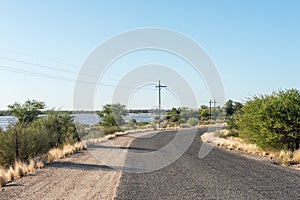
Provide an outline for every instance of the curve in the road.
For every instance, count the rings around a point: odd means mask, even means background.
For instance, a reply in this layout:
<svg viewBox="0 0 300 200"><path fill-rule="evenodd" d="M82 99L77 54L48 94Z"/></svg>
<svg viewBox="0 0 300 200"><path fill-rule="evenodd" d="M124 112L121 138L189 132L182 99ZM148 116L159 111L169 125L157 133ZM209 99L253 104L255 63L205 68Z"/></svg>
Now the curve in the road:
<svg viewBox="0 0 300 200"><path fill-rule="evenodd" d="M273 165L269 163L249 159L239 155L231 153L219 148L215 148L204 158L200 159L198 156L202 143L199 138L207 129L199 129L197 136L189 148L177 161L166 167L157 171L146 173L123 173L117 191L116 199L213 199L300 199L300 173L296 171ZM130 146L129 151L138 151L142 153L141 149L147 149L156 150L168 144L173 138L176 132L169 131L167 132L162 132L150 138L138 138L133 141Z"/></svg>

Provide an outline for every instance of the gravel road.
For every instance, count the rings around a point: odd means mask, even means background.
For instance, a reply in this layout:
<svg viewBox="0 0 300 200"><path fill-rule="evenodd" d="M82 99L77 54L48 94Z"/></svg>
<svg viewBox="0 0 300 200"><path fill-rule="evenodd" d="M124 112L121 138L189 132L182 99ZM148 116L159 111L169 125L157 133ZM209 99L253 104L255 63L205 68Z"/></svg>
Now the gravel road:
<svg viewBox="0 0 300 200"><path fill-rule="evenodd" d="M198 137L207 130L201 128L193 143L183 156L171 165L155 172L139 174L129 173L123 173L117 191L116 199L199 199L294 199L292 200L300 199L300 175L299 171L289 169L274 165L265 161L259 161L247 158L238 154L229 152L219 148L214 148L209 155L202 159L198 158L199 149L202 143ZM130 144L131 149L135 149L142 148L155 150L160 148L169 142L174 136L175 132L163 132L151 138L145 139L136 139Z"/></svg>
<svg viewBox="0 0 300 200"><path fill-rule="evenodd" d="M190 147L180 158L170 165L160 170L148 173L128 173L115 170L104 165L92 156L93 153L110 155L104 151L110 152L117 147L122 147L123 152L111 154L111 158L104 156L108 160L114 160L113 165L120 166L128 161L123 151L131 151L140 153L154 151L161 148L170 142L177 132L171 131L161 132L149 138L135 138L129 135L120 137L110 141L105 145L103 144L96 146L94 150L84 152L50 163L45 169L39 170L33 175L24 177L13 182L6 187L0 189L0 199L31 199L60 199L118 199L213 199L291 199L295 200L300 199L300 171L285 168L263 161L254 160L219 148L213 148L209 155L202 159L198 157L199 150L202 143L198 137L207 130L202 128Z"/></svg>
<svg viewBox="0 0 300 200"><path fill-rule="evenodd" d="M93 199L97 200L102 199L114 199L117 187L121 174L121 172L107 167L103 165L88 152L90 151L84 151L79 153L54 162L46 166L46 168L39 170L38 169L34 175L29 175L16 180L5 187L0 189L0 200L9 200L11 199L16 200L20 199L21 200L65 200L88 199ZM115 146L127 147L134 138L123 136L114 140L113 142ZM124 158L114 154L112 159L116 159L120 162L124 161ZM107 141L107 143L111 143L111 141Z"/></svg>

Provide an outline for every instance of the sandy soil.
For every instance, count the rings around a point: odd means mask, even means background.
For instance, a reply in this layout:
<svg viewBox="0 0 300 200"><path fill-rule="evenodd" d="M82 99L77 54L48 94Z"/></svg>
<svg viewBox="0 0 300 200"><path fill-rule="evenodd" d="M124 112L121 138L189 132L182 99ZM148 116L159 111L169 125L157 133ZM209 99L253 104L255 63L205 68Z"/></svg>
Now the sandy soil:
<svg viewBox="0 0 300 200"><path fill-rule="evenodd" d="M33 175L29 175L15 181L0 189L0 199L20 199L24 200L41 199L49 200L56 199L62 200L85 199L114 199L121 174L121 172L103 165L91 155L89 151L84 151L75 155L59 160L47 165L44 169L35 171L37 172ZM114 146L128 147L134 138L127 136L122 136L113 140ZM112 159L116 160L120 163L124 162L124 155L120 155L119 159L116 154Z"/></svg>

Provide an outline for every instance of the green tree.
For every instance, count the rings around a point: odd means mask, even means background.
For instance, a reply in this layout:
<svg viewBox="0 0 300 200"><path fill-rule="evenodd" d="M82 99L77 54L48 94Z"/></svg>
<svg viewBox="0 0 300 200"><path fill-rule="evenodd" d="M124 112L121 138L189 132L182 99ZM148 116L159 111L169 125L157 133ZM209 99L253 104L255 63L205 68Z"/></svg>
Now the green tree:
<svg viewBox="0 0 300 200"><path fill-rule="evenodd" d="M107 104L104 106L103 107L102 111L98 112L98 115L102 118L103 122L102 124L107 127L112 126L120 126L124 124L125 122L122 116L128 115L127 114L126 106L119 103L115 103L117 104Z"/></svg>
<svg viewBox="0 0 300 200"><path fill-rule="evenodd" d="M225 103L224 108L226 117L225 120L227 124L229 129L231 129L231 133L236 136L237 136L238 132L237 131L238 126L235 119L238 114L241 113L241 110L243 106L243 104L239 102L234 102L231 100L229 100Z"/></svg>
<svg viewBox="0 0 300 200"><path fill-rule="evenodd" d="M234 113L241 112L242 108L243 108L243 104L240 102L234 102Z"/></svg>
<svg viewBox="0 0 300 200"><path fill-rule="evenodd" d="M167 112L166 116L166 120L169 122L177 124L180 124L181 120L181 108L172 108L170 112Z"/></svg>
<svg viewBox="0 0 300 200"><path fill-rule="evenodd" d="M200 117L202 121L207 120L211 119L210 118L210 113L211 115L209 108L207 106L203 105L202 104L199 110L200 114Z"/></svg>
<svg viewBox="0 0 300 200"><path fill-rule="evenodd" d="M127 113L126 106L119 103L115 103L117 104L106 104L100 112L98 112L98 114L102 119L101 125L105 126L104 127L104 132L107 136L107 134L111 134L118 131L121 131L120 126L124 124L125 122L123 118L123 116L127 115Z"/></svg>
<svg viewBox="0 0 300 200"><path fill-rule="evenodd" d="M42 114L42 110L46 107L45 106L44 102L42 102L34 100L28 100L24 102L26 103L21 104L16 102L16 103L9 105L8 104L9 112L10 112L16 117L17 117L20 123L25 123L25 124L33 122L36 118L37 120L38 115Z"/></svg>
<svg viewBox="0 0 300 200"><path fill-rule="evenodd" d="M229 117L233 115L234 113L234 108L233 101L232 100L228 100L225 104L224 106L226 117Z"/></svg>

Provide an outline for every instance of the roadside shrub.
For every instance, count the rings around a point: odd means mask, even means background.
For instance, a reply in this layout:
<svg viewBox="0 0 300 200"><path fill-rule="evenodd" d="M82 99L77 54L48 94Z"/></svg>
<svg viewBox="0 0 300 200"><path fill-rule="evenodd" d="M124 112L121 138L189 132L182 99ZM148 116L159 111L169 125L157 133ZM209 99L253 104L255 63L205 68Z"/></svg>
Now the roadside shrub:
<svg viewBox="0 0 300 200"><path fill-rule="evenodd" d="M137 125L141 127L146 126L150 123L148 122L137 122Z"/></svg>
<svg viewBox="0 0 300 200"><path fill-rule="evenodd" d="M196 126L199 122L200 121L196 118L189 118L187 122L190 126Z"/></svg>
<svg viewBox="0 0 300 200"><path fill-rule="evenodd" d="M270 96L265 95L257 96L246 102L240 113L236 118L235 117L239 136L246 139L251 143L255 143L263 149L272 149L281 150L281 149L293 151L299 148L300 138L300 92L294 89L275 92Z"/></svg>
<svg viewBox="0 0 300 200"><path fill-rule="evenodd" d="M113 133L118 132L123 131L117 126L108 126L103 128L105 136L106 135L115 134Z"/></svg>
<svg viewBox="0 0 300 200"><path fill-rule="evenodd" d="M24 162L28 162L29 159L38 156L40 156L48 152L51 148L58 147L62 148L64 144L74 144L79 141L79 137L77 133L71 117L67 115L61 115L57 112L53 114L50 113L47 117L39 118L30 123L23 124L22 122L18 123L13 127L11 127L7 130L0 133L0 166L7 167L14 164L15 161L18 160Z"/></svg>

